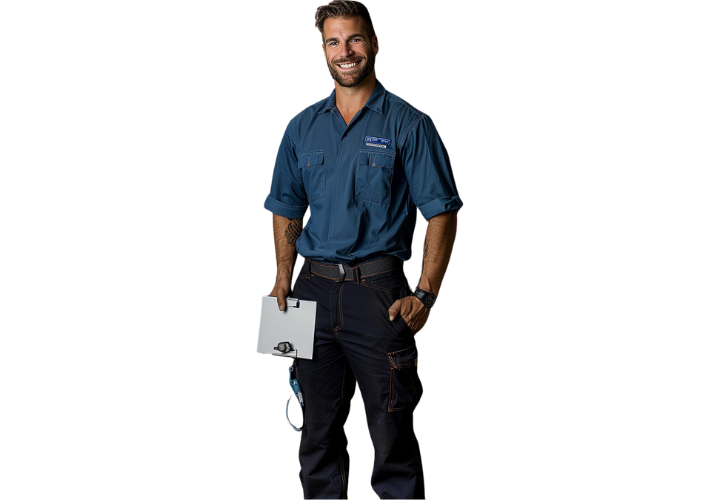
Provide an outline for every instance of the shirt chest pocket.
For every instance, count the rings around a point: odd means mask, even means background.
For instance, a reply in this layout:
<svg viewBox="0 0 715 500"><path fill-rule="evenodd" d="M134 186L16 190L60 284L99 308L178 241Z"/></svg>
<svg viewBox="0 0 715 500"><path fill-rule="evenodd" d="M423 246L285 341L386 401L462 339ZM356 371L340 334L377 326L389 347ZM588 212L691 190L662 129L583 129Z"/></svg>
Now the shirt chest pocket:
<svg viewBox="0 0 715 500"><path fill-rule="evenodd" d="M359 151L357 164L355 184L355 195L356 199L380 205L389 205L391 200L391 187L395 155L383 153L375 153L368 151Z"/></svg>
<svg viewBox="0 0 715 500"><path fill-rule="evenodd" d="M317 200L325 196L326 184L324 166L324 151L304 153L298 157L298 166L301 171L304 184L308 198L308 203Z"/></svg>

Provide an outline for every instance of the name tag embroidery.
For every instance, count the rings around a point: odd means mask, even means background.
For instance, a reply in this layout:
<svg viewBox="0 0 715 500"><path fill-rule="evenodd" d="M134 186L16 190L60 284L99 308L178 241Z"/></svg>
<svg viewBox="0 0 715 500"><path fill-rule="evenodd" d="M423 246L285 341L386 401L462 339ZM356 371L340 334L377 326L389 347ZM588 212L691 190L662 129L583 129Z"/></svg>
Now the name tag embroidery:
<svg viewBox="0 0 715 500"><path fill-rule="evenodd" d="M370 136L365 136L365 145L374 147L387 148L391 144L391 140L383 138L376 137Z"/></svg>

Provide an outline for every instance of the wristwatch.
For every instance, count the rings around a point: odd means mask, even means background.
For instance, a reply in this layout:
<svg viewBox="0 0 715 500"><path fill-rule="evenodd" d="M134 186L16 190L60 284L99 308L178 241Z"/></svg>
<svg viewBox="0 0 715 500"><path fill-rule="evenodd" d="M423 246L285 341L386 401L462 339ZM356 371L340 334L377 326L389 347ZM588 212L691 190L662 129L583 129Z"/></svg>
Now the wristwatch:
<svg viewBox="0 0 715 500"><path fill-rule="evenodd" d="M436 295L430 293L423 290L416 286L416 288L413 295L417 297L424 305L424 306L428 308L432 308L436 301Z"/></svg>

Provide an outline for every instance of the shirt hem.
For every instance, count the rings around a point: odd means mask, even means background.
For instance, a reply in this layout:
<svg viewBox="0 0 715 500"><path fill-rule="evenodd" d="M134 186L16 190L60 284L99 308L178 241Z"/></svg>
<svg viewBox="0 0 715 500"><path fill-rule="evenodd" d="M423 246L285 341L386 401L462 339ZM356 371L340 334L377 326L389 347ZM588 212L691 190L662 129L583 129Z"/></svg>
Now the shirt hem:
<svg viewBox="0 0 715 500"><path fill-rule="evenodd" d="M424 218L427 220L435 216L448 211L458 210L464 205L459 196L455 196L453 197L442 197L431 201L418 207Z"/></svg>

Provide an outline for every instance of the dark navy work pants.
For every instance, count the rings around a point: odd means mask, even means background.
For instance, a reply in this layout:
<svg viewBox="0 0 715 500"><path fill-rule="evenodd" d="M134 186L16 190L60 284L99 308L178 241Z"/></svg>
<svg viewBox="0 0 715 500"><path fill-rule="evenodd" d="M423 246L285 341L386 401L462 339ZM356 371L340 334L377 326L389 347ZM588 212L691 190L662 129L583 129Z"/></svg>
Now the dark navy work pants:
<svg viewBox="0 0 715 500"><path fill-rule="evenodd" d="M317 301L316 338L313 359L296 359L297 376L305 399L304 422L299 453L301 469L300 477L306 498L347 498L349 463L346 437L343 429L357 381L364 401L368 426L375 452L371 485L380 498L424 499L424 480L418 443L413 430L413 411L423 392L417 372L417 352L414 335L401 317L389 322L388 310L395 300L412 294L402 269L359 277L359 283L354 280L341 283L320 276L322 264L312 261L309 274L305 263L294 287L294 298Z"/></svg>

